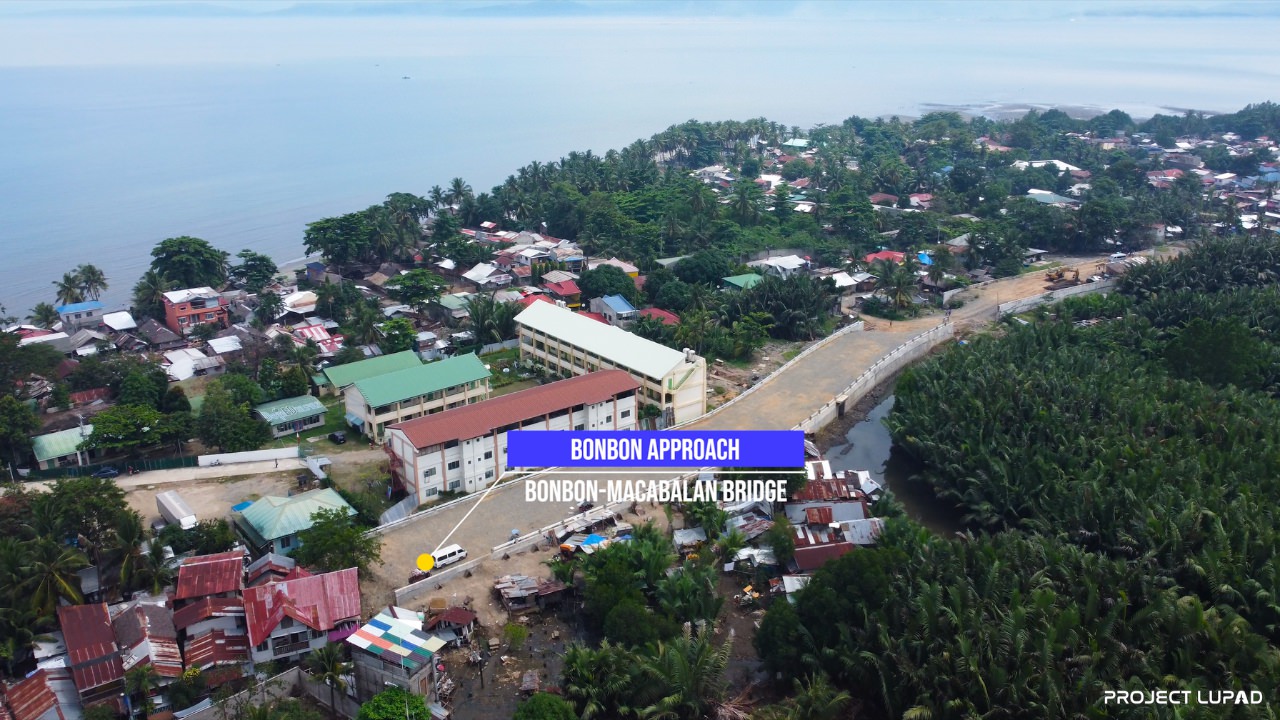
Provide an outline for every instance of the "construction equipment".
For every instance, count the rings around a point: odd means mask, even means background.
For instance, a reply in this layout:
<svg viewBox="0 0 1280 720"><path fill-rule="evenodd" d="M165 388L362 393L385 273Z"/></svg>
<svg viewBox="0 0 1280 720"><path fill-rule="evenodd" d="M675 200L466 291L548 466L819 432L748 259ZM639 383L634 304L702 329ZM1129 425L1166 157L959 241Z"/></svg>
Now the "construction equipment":
<svg viewBox="0 0 1280 720"><path fill-rule="evenodd" d="M1068 269L1064 268L1060 268L1047 272L1045 278L1050 284L1050 289L1058 289L1075 286L1081 284L1079 269L1075 268Z"/></svg>

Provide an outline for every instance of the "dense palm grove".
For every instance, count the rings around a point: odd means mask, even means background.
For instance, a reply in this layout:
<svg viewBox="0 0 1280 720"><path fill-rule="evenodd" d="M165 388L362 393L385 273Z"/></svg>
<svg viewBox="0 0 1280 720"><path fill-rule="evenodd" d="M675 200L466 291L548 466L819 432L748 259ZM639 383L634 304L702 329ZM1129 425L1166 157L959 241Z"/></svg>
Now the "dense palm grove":
<svg viewBox="0 0 1280 720"><path fill-rule="evenodd" d="M889 425L896 441L921 463L920 479L962 509L974 532L961 539L936 538L904 522L894 522L877 549L848 555L822 569L793 608L782 603L770 610L758 642L766 661L784 676L823 671L885 717L1130 717L1101 703L1103 689L1257 690L1273 702L1280 677L1280 584L1276 503L1280 496L1280 341L1280 240L1234 239L1205 243L1174 261L1142 267L1125 278L1120 294L1078 300L1041 311L1038 321L952 349L904 374ZM1159 717L1275 717L1275 708L1240 706L1153 709Z"/></svg>

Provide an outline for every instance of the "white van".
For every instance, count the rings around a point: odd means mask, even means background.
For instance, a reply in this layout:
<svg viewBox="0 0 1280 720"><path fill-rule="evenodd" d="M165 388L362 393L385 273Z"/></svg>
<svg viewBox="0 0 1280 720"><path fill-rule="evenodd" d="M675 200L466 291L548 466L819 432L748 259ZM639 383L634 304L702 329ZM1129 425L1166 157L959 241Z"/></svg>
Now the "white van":
<svg viewBox="0 0 1280 720"><path fill-rule="evenodd" d="M435 561L435 567L444 567L463 560L467 557L467 552L456 544L451 544L436 551L432 554Z"/></svg>

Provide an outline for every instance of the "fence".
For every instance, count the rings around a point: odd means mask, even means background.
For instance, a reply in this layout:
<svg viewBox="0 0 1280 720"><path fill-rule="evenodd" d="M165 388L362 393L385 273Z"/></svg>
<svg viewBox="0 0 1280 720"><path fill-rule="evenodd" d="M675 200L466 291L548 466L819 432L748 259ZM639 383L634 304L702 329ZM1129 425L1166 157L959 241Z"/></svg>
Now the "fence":
<svg viewBox="0 0 1280 720"><path fill-rule="evenodd" d="M302 454L298 447L286 447L288 448L271 449L232 453L211 454L199 456L199 466L204 467L215 465L225 465L270 460L294 458L300 458Z"/></svg>
<svg viewBox="0 0 1280 720"><path fill-rule="evenodd" d="M1018 313L1045 304L1054 302L1068 297L1107 291L1113 289L1120 282L1116 277L1091 283L1084 284L1048 292L1040 296L1012 301L1000 304L997 309L997 318L1012 313Z"/></svg>
<svg viewBox="0 0 1280 720"><path fill-rule="evenodd" d="M863 331L865 327L865 322L860 320L847 326L809 346L795 357L785 363L776 370L727 402L717 407L696 419L674 426L669 429L677 429L707 420L741 400L765 385L789 368L834 340L848 333Z"/></svg>
<svg viewBox="0 0 1280 720"><path fill-rule="evenodd" d="M795 427L807 433L817 432L837 417L843 405L855 403L885 379L909 363L923 356L934 347L954 335L954 325L946 323L913 338L880 359L840 393Z"/></svg>
<svg viewBox="0 0 1280 720"><path fill-rule="evenodd" d="M32 480L43 480L89 476L105 467L113 467L123 475L130 466L139 471L158 470L198 466L198 456L180 456L169 458L141 459L129 459L111 462L88 464L81 466L66 466L52 469L18 468L14 472L17 479ZM4 476L3 469L0 469L0 477Z"/></svg>

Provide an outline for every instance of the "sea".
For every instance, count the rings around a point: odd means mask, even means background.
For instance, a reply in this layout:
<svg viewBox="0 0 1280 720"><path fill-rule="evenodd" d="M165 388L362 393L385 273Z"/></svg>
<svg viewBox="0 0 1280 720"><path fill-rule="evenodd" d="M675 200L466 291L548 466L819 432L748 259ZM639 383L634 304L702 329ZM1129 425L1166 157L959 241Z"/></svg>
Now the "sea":
<svg viewBox="0 0 1280 720"><path fill-rule="evenodd" d="M998 115L1033 107L1063 107L1082 114L1120 108L1138 117L1194 109L1220 113L1272 98L1280 83L1280 44L1255 40L1278 35L1280 16L1270 4L1094 3L803 2L498 5L219 3L203 4L51 1L0 5L0 305L21 318L39 301L54 301L53 281L83 262L102 267L111 285L101 299L112 308L124 307L158 240L179 235L198 236L231 253L252 248L284 264L302 259L306 223L373 205L392 192L425 193L460 176L481 193L531 161L553 161L575 150L603 153L687 120L768 119L799 127L839 123L850 115L912 117L937 108Z"/></svg>

